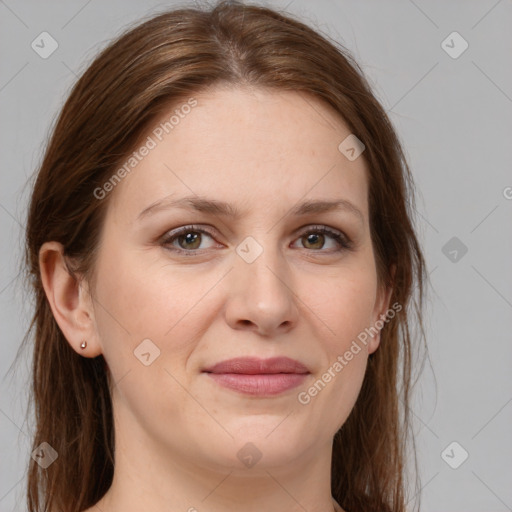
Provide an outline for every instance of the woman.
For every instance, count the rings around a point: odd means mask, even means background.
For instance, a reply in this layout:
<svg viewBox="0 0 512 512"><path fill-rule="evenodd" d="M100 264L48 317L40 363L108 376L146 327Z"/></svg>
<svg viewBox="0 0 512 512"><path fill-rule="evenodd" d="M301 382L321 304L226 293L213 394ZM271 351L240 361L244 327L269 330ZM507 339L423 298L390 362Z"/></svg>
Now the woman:
<svg viewBox="0 0 512 512"><path fill-rule="evenodd" d="M28 214L26 262L36 297L33 396L37 421L28 484L29 511L257 511L405 511L409 499L404 475L412 356L411 312L420 326L425 264L411 221L413 183L396 134L357 65L343 49L300 22L268 8L223 1L210 10L179 9L158 15L131 29L102 51L75 85L58 119L35 183Z"/></svg>

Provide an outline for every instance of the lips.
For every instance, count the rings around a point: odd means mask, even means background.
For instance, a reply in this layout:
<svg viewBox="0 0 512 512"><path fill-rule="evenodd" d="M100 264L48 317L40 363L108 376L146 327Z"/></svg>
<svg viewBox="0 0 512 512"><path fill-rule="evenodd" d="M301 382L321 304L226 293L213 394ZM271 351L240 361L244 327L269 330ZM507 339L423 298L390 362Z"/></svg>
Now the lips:
<svg viewBox="0 0 512 512"><path fill-rule="evenodd" d="M304 383L310 373L307 367L298 361L287 357L278 357L267 359L262 359L245 357L223 361L203 370L208 377L221 386L235 392L256 397L270 397L278 395L294 388Z"/></svg>
<svg viewBox="0 0 512 512"><path fill-rule="evenodd" d="M281 373L290 374L305 374L310 373L307 367L298 361L287 357L277 357L266 359L261 359L249 357L242 357L225 360L203 370L203 372L217 374L243 374L247 375L268 374L277 374Z"/></svg>

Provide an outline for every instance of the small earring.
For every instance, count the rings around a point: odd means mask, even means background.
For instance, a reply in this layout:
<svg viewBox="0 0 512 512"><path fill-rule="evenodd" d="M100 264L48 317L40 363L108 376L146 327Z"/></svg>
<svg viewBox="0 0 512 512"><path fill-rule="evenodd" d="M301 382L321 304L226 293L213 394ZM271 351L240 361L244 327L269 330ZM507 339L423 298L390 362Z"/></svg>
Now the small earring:
<svg viewBox="0 0 512 512"><path fill-rule="evenodd" d="M80 346L83 349L85 349L87 345L87 342L84 340L83 340Z"/></svg>

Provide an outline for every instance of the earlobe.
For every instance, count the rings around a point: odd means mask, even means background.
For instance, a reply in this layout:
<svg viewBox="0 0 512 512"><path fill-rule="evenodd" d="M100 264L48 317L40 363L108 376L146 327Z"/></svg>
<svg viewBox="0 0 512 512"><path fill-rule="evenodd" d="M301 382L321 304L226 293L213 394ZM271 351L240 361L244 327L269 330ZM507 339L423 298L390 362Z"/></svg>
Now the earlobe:
<svg viewBox="0 0 512 512"><path fill-rule="evenodd" d="M44 243L39 252L39 265L43 287L54 317L61 330L71 347L79 354L86 357L96 357L102 353L94 325L94 318L92 304L79 281L69 272L66 262L62 244L53 241Z"/></svg>

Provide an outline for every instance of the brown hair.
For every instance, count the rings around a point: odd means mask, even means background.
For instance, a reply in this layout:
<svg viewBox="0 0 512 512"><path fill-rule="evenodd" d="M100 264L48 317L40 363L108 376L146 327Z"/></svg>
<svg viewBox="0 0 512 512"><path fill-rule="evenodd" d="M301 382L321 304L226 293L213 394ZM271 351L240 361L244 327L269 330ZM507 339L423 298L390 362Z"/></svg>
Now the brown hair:
<svg viewBox="0 0 512 512"><path fill-rule="evenodd" d="M410 315L414 315L422 340L425 336L421 317L426 276L425 263L413 226L414 184L400 143L384 110L373 95L360 67L342 46L291 17L264 7L223 1L209 9L181 8L156 15L121 35L98 55L74 86L56 122L34 185L27 218L25 263L31 291L35 296L35 311L25 339L35 330L31 393L36 425L32 449L47 441L58 453L58 460L45 470L30 459L27 495L28 511L62 510L79 512L95 504L111 486L114 467L114 435L109 376L103 356L85 359L72 350L55 321L41 281L38 256L42 243L53 240L62 243L74 277L92 282L99 237L109 198L98 201L92 192L106 182L144 134L152 120L177 102L216 84L243 85L304 93L331 106L366 146L363 156L368 164L370 227L380 285L393 286L391 301L403 306L394 319L382 328L380 348L370 356L362 388L352 412L334 438L331 477L332 495L349 512L376 510L405 512L407 500L405 452L412 433L408 406L415 360Z"/></svg>

